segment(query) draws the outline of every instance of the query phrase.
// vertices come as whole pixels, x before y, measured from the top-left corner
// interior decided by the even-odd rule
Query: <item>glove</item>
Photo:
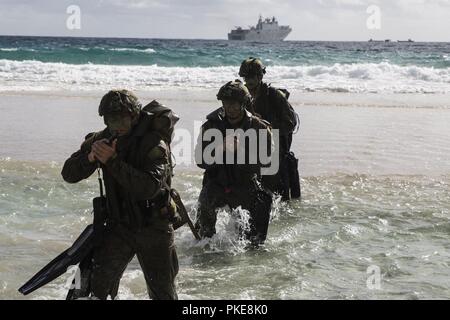
[[[160,213],[162,217],[168,219],[171,223],[176,224],[176,223],[181,221],[181,218],[178,213],[177,207],[173,199],[171,198],[168,206],[165,206],[161,208]]]

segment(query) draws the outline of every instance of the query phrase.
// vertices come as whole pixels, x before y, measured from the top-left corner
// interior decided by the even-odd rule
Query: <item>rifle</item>
[[[94,247],[98,244],[103,234],[107,213],[107,203],[103,188],[103,180],[100,173],[101,168],[99,163],[98,169],[100,188],[100,196],[93,199],[94,222],[85,228],[85,229],[70,247],[50,262],[20,288],[19,292],[26,295],[38,289],[67,272],[68,267],[73,266],[79,263],[80,272],[79,283],[74,279],[72,283],[73,287],[69,291],[66,298],[68,300],[73,300],[79,298],[90,296],[90,274],[92,270],[92,256]],[[118,281],[115,286],[111,290],[111,297],[117,296]],[[109,144],[116,138],[113,135],[109,140]]]
[[[97,160],[97,168],[100,196],[96,197],[92,200],[93,206],[93,249],[98,246],[103,236],[108,213],[107,206],[107,199],[104,190],[104,185],[101,173],[101,164]],[[92,250],[79,262],[80,277],[80,283],[78,288],[76,287],[75,278],[72,283],[72,289],[70,289],[66,297],[66,300],[76,300],[76,299],[89,297],[91,293],[91,284],[90,279],[93,267],[92,262],[93,254],[93,250]],[[111,145],[113,141],[117,138],[117,134],[113,134],[108,140],[107,144]],[[113,289],[111,293],[111,297],[115,297],[117,294],[117,290]],[[116,285],[117,289],[118,285]]]
[[[176,205],[177,205],[178,211],[182,219],[182,221],[173,226],[175,230],[187,223],[189,226],[196,240],[201,240],[201,238],[197,230],[191,220],[185,207],[179,194],[175,189],[171,189],[170,194]]]

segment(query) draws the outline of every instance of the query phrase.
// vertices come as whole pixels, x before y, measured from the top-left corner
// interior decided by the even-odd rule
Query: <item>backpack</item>
[[[152,129],[156,131],[160,134],[162,138],[169,146],[172,141],[174,133],[174,128],[179,119],[178,115],[177,115],[169,108],[161,104],[158,101],[154,100],[148,104],[141,109],[145,112],[151,117],[151,125]]]
[[[300,123],[300,119],[298,114],[291,105],[288,100],[290,96],[290,93],[287,89],[283,88],[276,88],[269,85],[268,89],[269,93],[269,99],[273,101],[275,101],[276,97],[276,92],[278,91],[282,93],[285,97],[288,103],[288,105],[289,111],[292,117],[292,121],[294,122],[294,134],[296,134],[299,130]]]
[[[170,154],[170,163],[173,171],[174,165],[173,163],[170,142],[171,144],[174,134],[174,128],[179,119],[179,117],[170,109],[161,104],[155,100],[154,100],[142,108],[142,110],[151,116],[151,125],[153,130],[157,131],[168,146]],[[168,208],[170,208],[170,199],[174,200],[176,207],[176,212],[169,213],[171,214],[170,220],[173,224],[174,230],[179,228],[186,224],[188,224],[194,236],[199,241],[201,238],[194,226],[187,212],[179,193],[168,184],[164,182],[163,184],[166,190],[168,191],[165,197],[164,201]],[[171,174],[173,177],[173,172]]]

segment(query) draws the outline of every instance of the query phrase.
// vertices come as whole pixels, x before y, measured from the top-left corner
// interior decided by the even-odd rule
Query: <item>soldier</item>
[[[217,95],[217,99],[222,101],[223,107],[218,109],[207,116],[207,121],[202,126],[196,149],[196,156],[197,164],[200,168],[205,169],[202,190],[200,194],[196,225],[202,237],[212,237],[216,232],[215,226],[217,218],[217,209],[226,205],[233,209],[240,206],[250,212],[250,229],[244,234],[254,246],[263,244],[266,238],[270,215],[272,200],[270,193],[263,189],[260,183],[261,171],[263,165],[259,159],[253,163],[249,160],[250,152],[254,152],[263,143],[267,143],[266,147],[270,150],[271,144],[271,136],[270,129],[267,123],[247,111],[251,104],[251,97],[247,89],[241,81],[237,80],[229,82],[222,87]],[[233,161],[217,161],[218,157],[211,163],[205,161],[205,152],[211,143],[205,137],[209,130],[220,130],[222,140],[218,142],[217,152],[222,154],[224,159],[227,153],[231,153]],[[249,133],[252,129],[257,134],[260,130],[264,130],[266,134],[265,140],[252,141],[258,147],[251,150],[251,146],[230,133],[241,128],[243,133]],[[242,164],[236,161],[236,153],[241,149],[245,155],[245,160]]]
[[[66,161],[62,170],[63,179],[70,183],[76,183],[91,176],[99,165],[102,169],[105,186],[108,211],[102,236],[93,253],[90,283],[92,295],[100,299],[106,299],[110,294],[113,299],[117,293],[118,283],[129,262],[136,254],[144,274],[150,298],[170,300],[177,299],[174,280],[178,272],[178,262],[175,248],[172,223],[175,209],[172,201],[167,201],[172,171],[169,144],[155,127],[155,123],[151,113],[141,110],[141,105],[134,94],[126,90],[114,90],[109,92],[102,98],[99,108],[99,115],[103,117],[107,128],[100,132],[89,134],[79,150]],[[110,144],[108,139],[112,136],[117,136]]]
[[[290,150],[292,142],[292,135],[298,125],[298,117],[294,110],[288,101],[289,93],[285,90],[277,89],[263,82],[263,77],[266,72],[266,68],[259,59],[251,57],[243,61],[240,68],[239,75],[244,78],[245,84],[253,98],[253,109],[249,110],[270,123],[273,129],[279,130],[280,137],[279,154],[281,164],[279,172],[274,175],[264,177],[263,182],[270,190],[281,195],[283,200],[288,200],[291,198],[300,198],[300,188],[298,170],[298,161]]]

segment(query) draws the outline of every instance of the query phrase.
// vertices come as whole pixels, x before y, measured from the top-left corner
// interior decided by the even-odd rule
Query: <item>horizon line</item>
[[[12,34],[0,34],[0,37],[25,37],[48,38],[84,38],[91,39],[95,38],[100,39],[129,39],[152,40],[195,40],[218,41],[228,41],[238,43],[271,43],[273,42],[246,41],[233,40],[229,40],[226,38],[181,38],[159,37],[146,37],[116,36],[80,36],[58,35],[34,35]],[[380,40],[371,38],[366,40],[309,40],[291,39],[279,41],[273,43],[285,42],[368,42],[372,39],[375,43],[397,43],[398,41],[407,42],[408,39],[404,40],[400,39],[395,40],[391,39],[380,39]],[[450,43],[450,39],[447,41],[430,41],[414,40],[411,38],[414,41],[409,43]],[[391,42],[385,42],[385,40],[389,40]]]

